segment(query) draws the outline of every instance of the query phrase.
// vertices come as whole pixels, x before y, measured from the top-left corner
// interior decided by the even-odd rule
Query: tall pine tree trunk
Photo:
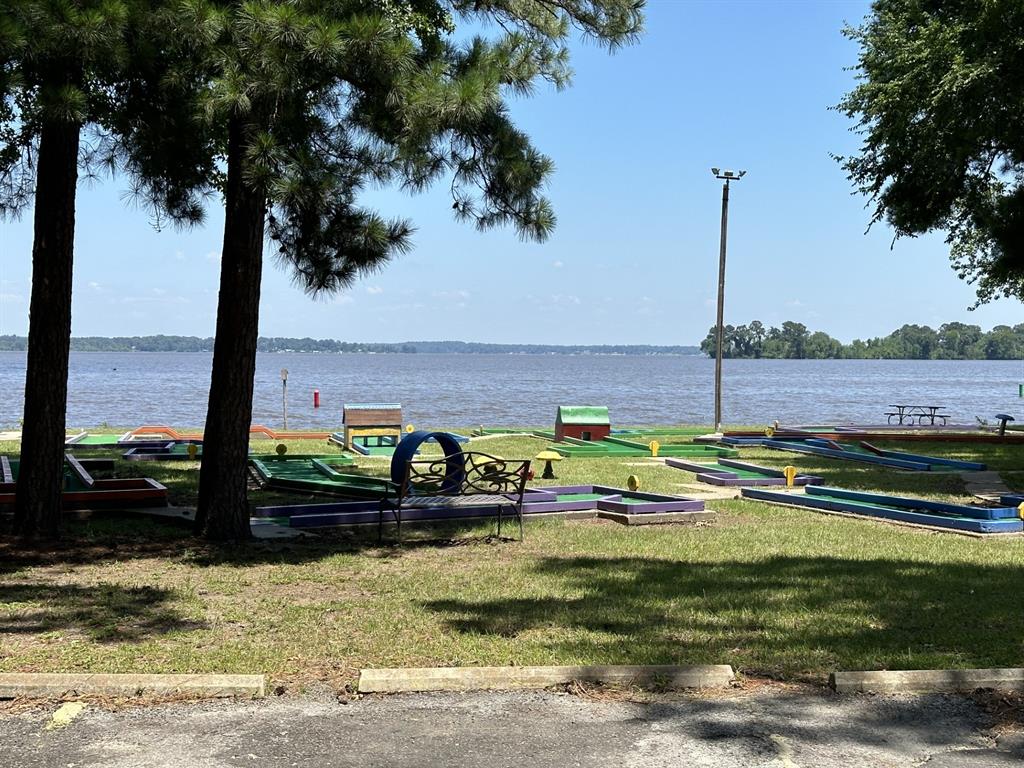
[[[42,126],[38,152],[34,220],[33,267],[21,455],[15,502],[15,532],[26,537],[56,537],[60,531],[69,353],[70,344],[75,207],[80,127],[77,123],[48,121]]]
[[[211,383],[205,427],[196,524],[196,531],[212,541],[236,541],[251,538],[247,493],[247,465],[255,371],[266,204],[266,194],[246,181],[246,154],[254,129],[239,117],[230,120],[228,135],[228,175],[225,199],[225,220],[217,319]]]

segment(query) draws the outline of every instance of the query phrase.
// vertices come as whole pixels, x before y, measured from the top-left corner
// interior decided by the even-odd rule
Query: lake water
[[[420,426],[553,425],[557,404],[594,404],[610,406],[613,424],[710,423],[713,419],[713,361],[705,358],[532,355],[369,354],[327,355],[294,353],[259,355],[253,421],[277,428],[281,427],[281,368],[289,369],[289,428],[329,429],[339,427],[344,402],[400,402],[407,421]],[[1024,419],[1017,383],[1024,381],[1024,365],[1018,361],[726,360],[724,370],[723,412],[727,424],[831,422],[882,423],[889,402],[945,405],[956,423],[968,423],[1005,411]],[[72,353],[69,383],[68,425],[73,426],[164,424],[190,427],[204,424],[212,356],[194,353]],[[16,426],[22,415],[25,357],[22,353],[0,353],[0,426]],[[312,390],[320,389],[322,408],[312,409]]]

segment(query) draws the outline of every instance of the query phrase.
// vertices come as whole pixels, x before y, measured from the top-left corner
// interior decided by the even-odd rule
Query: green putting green
[[[723,465],[717,462],[705,464],[706,469],[703,471],[712,472],[722,472],[729,473],[741,478],[756,478],[773,477],[769,474],[730,466]]]
[[[360,446],[357,451],[363,455],[372,456],[380,456],[389,457],[393,456],[395,450],[395,446]]]
[[[549,447],[565,457],[609,457],[613,458],[640,457],[648,457],[652,455],[650,445],[643,443],[611,437],[599,441],[591,442],[568,438]],[[727,447],[687,443],[671,443],[659,445],[658,456],[679,457],[702,457],[713,458],[738,456],[738,451]]]
[[[72,445],[107,445],[116,447],[122,437],[121,435],[109,434],[89,434],[80,439],[75,441]]]
[[[251,463],[263,480],[272,488],[355,498],[383,498],[393,487],[390,481],[380,478],[338,472],[335,468],[351,465],[354,461],[346,456],[289,456],[256,456],[251,459]]]
[[[675,436],[694,437],[703,435],[713,430],[709,427],[666,427],[662,428],[656,427],[645,428],[641,427],[621,430],[613,430],[612,435],[614,437],[625,435],[636,435],[656,437],[659,436]]]

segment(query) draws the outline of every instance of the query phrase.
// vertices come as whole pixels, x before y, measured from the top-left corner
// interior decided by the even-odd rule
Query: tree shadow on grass
[[[495,537],[493,521],[438,522],[404,529],[401,545],[395,542],[393,525],[386,524],[383,543],[378,541],[376,524],[355,529],[324,529],[315,531],[316,538],[293,540],[254,540],[237,544],[212,544],[192,535],[190,525],[177,520],[153,519],[131,513],[106,512],[85,520],[68,519],[62,539],[56,541],[26,542],[13,537],[0,535],[0,576],[25,572],[29,569],[57,565],[94,565],[112,561],[163,559],[199,566],[248,566],[268,563],[292,565],[315,561],[340,554],[359,554],[382,559],[396,559],[421,549],[441,549],[482,543],[499,545],[509,543],[511,539]]]
[[[445,599],[421,603],[439,616],[447,630],[457,633],[526,640],[562,659],[589,659],[599,663],[730,663],[761,674],[799,675],[803,671],[833,668],[978,667],[1020,665],[1024,632],[1024,614],[1016,608],[1020,568],[882,559],[849,560],[826,557],[775,557],[757,561],[695,563],[637,557],[609,558],[573,557],[540,559],[530,570],[539,596],[491,600]]]
[[[202,629],[204,624],[188,620],[174,607],[175,593],[171,590],[148,586],[132,587],[103,583],[92,586],[62,585],[29,581],[0,584],[0,636],[8,634],[41,634],[51,632],[67,632],[80,633],[97,642],[109,643],[140,642],[148,638],[176,631]]]

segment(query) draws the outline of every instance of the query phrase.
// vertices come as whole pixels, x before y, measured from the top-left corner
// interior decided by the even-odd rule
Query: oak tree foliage
[[[874,205],[873,221],[886,220],[899,236],[913,236],[933,231],[945,231],[953,265],[960,276],[975,285],[979,304],[1000,296],[1024,297],[1024,109],[1024,4],[1016,0],[876,0],[862,25],[846,29],[847,36],[861,45],[856,71],[860,81],[838,107],[854,120],[863,140],[857,155],[839,158],[851,181]]]

